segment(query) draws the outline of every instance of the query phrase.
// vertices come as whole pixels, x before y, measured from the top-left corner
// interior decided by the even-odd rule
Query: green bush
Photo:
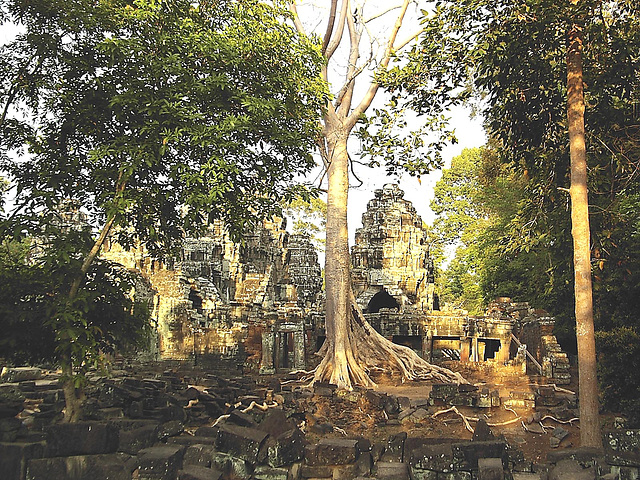
[[[640,427],[640,335],[635,329],[628,327],[620,327],[609,331],[596,333],[597,351],[597,362],[602,406],[609,411],[622,413],[628,418],[628,427],[635,428]]]

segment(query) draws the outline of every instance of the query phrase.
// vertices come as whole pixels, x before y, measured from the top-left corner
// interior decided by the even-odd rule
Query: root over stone
[[[351,298],[351,314],[345,332],[340,332],[333,338],[328,337],[319,353],[323,358],[314,375],[314,382],[326,381],[336,385],[340,388],[351,390],[355,385],[373,389],[376,385],[367,373],[374,369],[401,375],[404,380],[425,380],[440,383],[468,383],[459,373],[431,364],[417,355],[413,350],[405,346],[395,344],[382,336],[367,322],[358,307],[352,293]]]

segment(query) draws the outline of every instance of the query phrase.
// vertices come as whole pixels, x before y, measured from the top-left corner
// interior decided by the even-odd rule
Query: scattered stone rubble
[[[435,385],[425,399],[410,399],[369,390],[339,391],[331,384],[316,384],[313,390],[300,388],[293,377],[229,377],[229,372],[216,374],[175,362],[157,367],[123,366],[108,376],[91,377],[85,407],[86,420],[72,425],[59,422],[64,403],[56,374],[34,368],[5,368],[0,378],[0,393],[0,478],[8,480],[102,480],[159,480],[254,479],[258,480],[341,479],[485,480],[490,479],[638,479],[640,468],[640,431],[619,429],[605,432],[605,452],[561,447],[550,454],[546,463],[535,465],[525,460],[521,451],[501,436],[495,436],[483,418],[477,421],[473,439],[412,437],[402,430],[385,437],[374,435],[376,429],[428,422],[445,407],[476,407],[487,412],[505,405],[524,407],[536,406],[535,415],[559,414],[561,408],[575,413],[575,397],[558,388],[541,386],[531,396],[516,392],[502,399],[493,387]],[[343,436],[343,414],[348,422],[369,421],[358,430],[373,436]],[[348,418],[348,412],[360,409],[370,413],[369,417]],[[329,405],[336,418],[326,418],[322,407]],[[525,420],[531,426],[540,423],[540,417]]]

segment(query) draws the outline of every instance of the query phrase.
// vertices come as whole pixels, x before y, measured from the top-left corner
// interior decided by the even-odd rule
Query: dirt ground
[[[337,427],[330,436],[363,436],[375,442],[385,442],[390,436],[400,432],[407,432],[408,437],[450,439],[454,441],[472,439],[472,433],[467,429],[461,416],[454,412],[435,415],[438,411],[447,410],[447,406],[424,406],[429,415],[417,422],[409,421],[390,421],[381,408],[372,408],[371,404],[363,399],[356,401],[335,396],[331,398],[320,398],[316,400],[316,411],[313,416],[316,421],[326,421]],[[547,453],[552,450],[551,439],[555,427],[561,427],[570,433],[556,448],[579,447],[579,422],[561,423],[549,418],[537,422],[529,423],[536,412],[535,408],[517,407],[505,408],[504,404],[499,407],[486,408],[468,407],[457,407],[459,412],[469,419],[469,425],[474,429],[478,418],[484,418],[496,437],[503,436],[509,443],[522,451],[527,461],[538,463],[546,461]],[[461,373],[471,384],[499,391],[501,399],[509,398],[511,392],[536,392],[538,386],[549,383],[544,377],[526,375],[511,369],[488,365],[472,365],[456,364],[449,366]],[[413,404],[425,404],[432,386],[425,382],[411,382],[403,383],[387,378],[376,378],[378,385],[377,391],[400,397],[409,397]],[[577,371],[572,371],[572,383],[558,387],[577,393]],[[544,408],[539,408],[540,415],[548,415],[554,413]],[[577,416],[577,411],[567,410],[568,416]],[[611,422],[612,418],[602,417],[603,424]]]

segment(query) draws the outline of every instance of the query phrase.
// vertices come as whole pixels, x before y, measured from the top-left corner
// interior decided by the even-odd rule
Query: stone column
[[[509,360],[510,350],[511,338],[509,333],[509,336],[506,336],[500,339],[500,348],[496,355],[496,360],[501,364],[506,364]]]
[[[296,369],[306,369],[305,354],[305,336],[303,330],[299,330],[294,332],[294,363],[293,367]]]
[[[480,359],[478,348],[478,338],[475,334],[472,338],[472,357],[471,361],[474,362],[478,362]]]
[[[425,360],[430,361],[431,351],[433,339],[429,332],[427,332],[422,338],[422,356]]]
[[[262,354],[260,368],[260,374],[275,374],[274,361],[275,333],[269,329],[262,333]]]
[[[460,340],[460,361],[464,363],[469,362],[470,352],[470,339],[466,337],[461,337]]]

